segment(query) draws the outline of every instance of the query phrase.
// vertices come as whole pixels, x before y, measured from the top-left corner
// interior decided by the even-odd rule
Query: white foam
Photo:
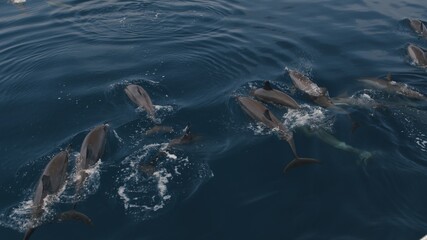
[[[153,173],[153,176],[156,177],[157,181],[157,187],[159,191],[159,196],[163,198],[167,192],[167,183],[169,183],[169,179],[167,179],[172,177],[173,176],[169,173],[167,173],[164,169],[160,169],[162,170]]]
[[[11,0],[12,3],[17,4],[22,4],[26,2],[26,0]]]
[[[123,140],[118,134],[116,131],[117,130],[113,130],[114,135],[119,142],[123,144]]]
[[[175,154],[171,154],[171,153],[167,151],[163,151],[166,153],[167,158],[175,160],[178,158]]]
[[[284,121],[284,125],[290,129],[293,129],[304,126],[308,126],[313,129],[320,128],[326,129],[330,129],[333,123],[331,118],[326,114],[326,110],[320,107],[316,106],[311,106],[306,104],[302,104],[300,109],[289,109],[288,112],[283,115]]]
[[[162,111],[166,111],[171,112],[173,111],[173,106],[167,105],[164,106],[160,105],[154,105],[155,110],[160,111],[158,110]]]

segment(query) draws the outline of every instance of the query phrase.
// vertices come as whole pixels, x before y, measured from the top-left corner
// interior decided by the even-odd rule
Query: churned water
[[[31,239],[292,239],[337,239],[341,240],[372,239],[419,239],[427,234],[427,104],[366,86],[358,79],[370,77],[385,77],[389,72],[395,80],[427,95],[427,71],[413,64],[405,49],[411,43],[427,49],[427,41],[410,29],[408,18],[427,21],[427,3],[423,0],[334,0],[212,0],[171,1],[119,0],[2,0],[0,7],[0,239],[22,239],[27,228],[32,224],[40,225]],[[322,164],[300,167],[283,174],[283,167],[294,158],[288,144],[277,137],[276,131],[252,121],[241,109],[234,98],[250,94],[254,88],[261,87],[264,80],[270,80],[273,87],[291,95],[302,107],[296,111],[272,104],[266,105],[293,133],[298,155],[319,159]],[[104,155],[99,163],[88,171],[89,176],[76,207],[92,219],[93,227],[76,222],[50,223],[57,213],[71,209],[74,201],[75,164],[84,136],[95,126],[106,121],[111,126]],[[31,220],[32,199],[35,185],[51,157],[71,143],[72,147],[66,184],[59,194],[48,196],[43,207],[45,213],[36,223]],[[307,75],[339,102],[340,112],[319,107],[293,87],[286,69],[295,69]],[[126,96],[123,89],[129,84],[139,84],[150,94],[157,113],[155,123],[174,128],[170,133],[149,135],[144,134],[155,125],[145,111],[136,107]],[[195,143],[170,149],[167,142],[182,135],[188,123],[197,137]],[[157,155],[159,151],[164,151],[152,176],[142,173],[139,167]],[[353,132],[350,117],[361,126]]]

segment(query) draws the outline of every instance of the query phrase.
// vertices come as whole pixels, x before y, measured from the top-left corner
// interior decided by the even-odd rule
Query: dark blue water
[[[50,158],[69,143],[73,145],[67,188],[51,202],[48,212],[51,216],[71,208],[73,193],[68,187],[72,185],[75,162],[82,141],[91,128],[108,120],[111,127],[105,155],[93,171],[83,198],[76,208],[91,217],[94,227],[72,222],[42,225],[33,235],[32,239],[363,239],[419,239],[427,233],[427,106],[423,103],[368,88],[356,80],[363,77],[383,77],[390,72],[396,81],[405,83],[427,95],[427,71],[411,64],[405,48],[410,42],[427,48],[427,41],[418,37],[409,27],[407,18],[427,19],[427,6],[423,0],[386,1],[364,0],[255,1],[229,0],[203,1],[29,0],[22,5],[3,0],[0,7],[0,239],[21,239],[30,221],[30,205],[35,184]],[[290,111],[275,105],[268,106],[293,132],[299,155],[320,159],[323,164],[297,168],[284,175],[282,169],[293,157],[287,143],[278,139],[275,134],[250,120],[235,101],[235,96],[245,95],[268,79],[277,88],[293,96],[304,108],[300,111]],[[362,126],[353,133],[347,116],[315,106],[308,98],[293,89],[285,68],[296,69],[308,75],[322,87],[327,87],[331,96],[347,96],[365,103],[366,99],[380,102],[387,107],[376,110],[363,105],[344,108]],[[144,133],[154,125],[124,94],[124,88],[129,83],[140,84],[150,93],[162,124],[174,127],[174,133],[147,137]],[[138,165],[151,157],[171,139],[179,135],[188,122],[199,139],[193,144],[173,149],[161,161],[154,175],[149,178],[138,171]],[[366,163],[360,160],[360,154],[338,149],[324,141],[327,136],[373,155]],[[326,131],[328,135],[304,134],[303,126]]]

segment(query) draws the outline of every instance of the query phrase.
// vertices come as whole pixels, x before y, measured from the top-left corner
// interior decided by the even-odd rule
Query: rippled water
[[[30,223],[32,196],[35,185],[50,158],[69,143],[73,145],[66,188],[56,196],[50,196],[41,224],[47,222],[57,213],[70,209],[74,198],[71,186],[74,180],[75,163],[82,141],[92,127],[108,121],[111,128],[104,157],[91,174],[76,208],[92,218],[94,227],[72,222],[42,225],[31,239],[360,239],[419,239],[427,233],[427,160],[427,104],[369,88],[356,80],[365,77],[384,77],[390,72],[394,78],[427,95],[427,71],[413,65],[405,49],[411,43],[427,48],[427,42],[410,29],[407,18],[427,20],[427,5],[422,0],[386,1],[365,0],[249,1],[236,0],[194,1],[41,0],[13,1],[0,1],[0,193],[0,239],[20,239]],[[294,134],[299,155],[320,159],[323,164],[295,169],[284,175],[282,169],[293,157],[287,143],[279,140],[273,131],[251,121],[235,102],[235,96],[248,95],[253,88],[261,87],[263,80],[270,80],[273,86],[291,95],[304,107],[300,110],[291,110],[275,105],[267,105]],[[340,106],[361,126],[352,134],[348,115],[318,107],[305,96],[293,88],[285,68],[299,70],[312,78],[319,86],[327,88],[331,97],[342,97],[353,103]],[[144,135],[153,125],[144,112],[129,101],[123,90],[130,83],[139,84],[149,92],[162,125],[174,127],[173,133],[149,136]],[[194,144],[167,150],[152,177],[142,174],[138,167],[166,147],[170,140],[179,136],[189,122],[198,139]]]

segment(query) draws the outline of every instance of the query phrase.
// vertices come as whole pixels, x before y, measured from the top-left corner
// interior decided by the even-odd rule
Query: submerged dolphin
[[[35,222],[43,215],[44,211],[43,209],[44,205],[45,198],[49,195],[57,194],[64,186],[67,175],[67,171],[70,147],[69,145],[66,150],[60,152],[53,157],[46,166],[40,178],[36,187],[33,200],[32,215],[32,221]],[[85,215],[79,212],[75,211],[71,211],[62,213],[58,216],[57,220],[61,221],[70,219],[90,221],[90,219]],[[36,227],[32,226],[25,232],[24,240],[28,240],[34,231],[35,231]],[[60,217],[64,215],[70,216],[68,219]]]
[[[247,97],[237,97],[238,102],[244,111],[253,119],[258,122],[262,123],[266,126],[271,129],[277,129],[280,139],[288,142],[295,157],[284,169],[284,172],[294,167],[306,164],[313,163],[319,163],[320,161],[315,159],[309,158],[300,158],[296,152],[295,144],[293,138],[293,133],[286,128],[263,104],[257,101]]]
[[[265,81],[263,87],[257,89],[252,92],[252,95],[262,101],[270,102],[278,104],[283,105],[292,109],[297,109],[301,107],[298,104],[293,98],[286,94],[278,90],[273,89],[271,86],[269,81]]]
[[[102,156],[104,152],[107,138],[107,134],[109,125],[107,124],[104,124],[97,126],[88,133],[85,138],[82,144],[80,151],[80,155],[77,164],[77,168],[76,175],[77,173],[76,190],[76,198],[79,194],[85,180],[88,176],[86,170],[92,167],[99,161]]]
[[[289,75],[295,87],[306,94],[317,104],[322,107],[327,108],[334,107],[334,105],[330,98],[329,98],[327,89],[326,88],[322,88],[320,87],[306,76],[299,72],[295,70],[289,70]]]
[[[183,145],[188,144],[194,141],[197,137],[192,134],[189,124],[183,130],[184,134],[181,136],[177,138],[171,140],[166,147],[166,148],[160,150],[150,161],[143,163],[142,163],[140,167],[142,171],[148,175],[152,175],[154,173],[157,163],[161,157],[167,155],[166,151],[171,148],[178,145]]]
[[[125,92],[130,99],[136,104],[147,111],[148,115],[151,119],[155,119],[155,110],[150,97],[148,94],[141,86],[132,84],[130,85],[129,85],[125,88]]]
[[[390,74],[388,74],[386,79],[372,78],[366,78],[360,79],[358,80],[368,85],[377,89],[385,91],[390,93],[397,94],[410,98],[420,100],[427,100],[426,96],[419,92],[415,90],[410,88],[405,84],[393,81]]]
[[[427,54],[424,50],[419,47],[414,45],[415,44],[409,44],[407,48],[407,50],[408,54],[414,63],[418,66],[425,68],[427,67]]]
[[[418,34],[423,37],[427,39],[427,29],[424,23],[421,21],[417,19],[410,19],[409,22],[412,29]]]
[[[335,137],[329,133],[322,129],[311,129],[308,127],[302,127],[303,132],[310,136],[314,135],[322,141],[332,146],[332,147],[358,155],[360,161],[364,163],[366,163],[366,161],[372,157],[371,153],[367,151],[358,149],[346,143],[339,140]]]

